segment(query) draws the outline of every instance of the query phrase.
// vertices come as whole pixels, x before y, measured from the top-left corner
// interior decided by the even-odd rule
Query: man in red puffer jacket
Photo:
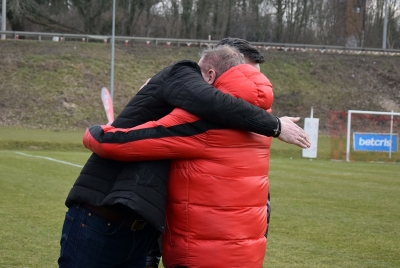
[[[131,129],[117,129],[111,126],[95,126],[86,131],[84,141],[85,146],[102,157],[123,161],[131,161],[165,159],[173,159],[169,176],[167,208],[167,225],[163,240],[163,260],[167,267],[185,266],[190,267],[225,267],[228,263],[230,267],[262,267],[266,246],[265,234],[267,217],[266,205],[268,194],[269,151],[271,143],[271,138],[249,132],[227,129],[203,120],[183,110],[177,108],[170,114],[157,121],[152,121]],[[243,55],[230,47],[222,46],[211,50],[206,50],[199,63],[204,79],[224,92],[245,100],[266,110],[271,108],[273,97],[272,86],[267,78],[253,67],[244,63]]]

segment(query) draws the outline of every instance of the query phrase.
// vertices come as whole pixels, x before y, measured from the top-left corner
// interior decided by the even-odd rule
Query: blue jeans
[[[58,262],[60,268],[132,268],[144,268],[146,265],[146,259],[149,249],[159,236],[159,232],[147,223],[142,230],[132,231],[122,223],[118,224],[111,222],[88,209],[79,205],[72,205],[67,212],[62,230],[60,255]]]

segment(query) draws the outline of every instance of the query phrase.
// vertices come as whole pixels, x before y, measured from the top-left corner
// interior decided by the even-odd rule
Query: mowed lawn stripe
[[[349,163],[302,159],[292,160],[281,158],[271,160],[270,184],[272,197],[272,214],[270,236],[265,267],[400,267],[400,263],[397,257],[400,253],[400,236],[398,231],[400,226],[400,195],[399,166],[395,164],[369,163]]]
[[[12,151],[0,151],[0,227],[0,267],[57,267],[57,256],[59,252],[59,241],[64,215],[66,209],[64,202],[69,190],[79,173],[80,168],[40,158],[23,156]],[[82,163],[83,158],[87,159],[88,153],[73,153],[75,160]],[[51,152],[28,152],[32,154],[51,155]],[[71,159],[68,155],[65,159]],[[67,155],[72,153],[63,153]]]

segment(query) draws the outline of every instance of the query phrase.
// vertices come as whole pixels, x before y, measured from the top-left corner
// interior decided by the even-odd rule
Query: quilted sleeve
[[[91,127],[86,130],[83,140],[84,146],[101,157],[111,159],[122,161],[129,161],[152,160],[180,158],[201,158],[204,152],[205,146],[206,133],[208,129],[208,123],[185,111],[177,108],[173,112],[157,121],[151,121],[133,128],[117,128],[107,125],[96,125]]]
[[[178,107],[198,116],[203,119],[213,123],[220,124],[228,128],[240,129],[253,132],[267,136],[273,136],[278,126],[277,118],[263,109],[253,105],[239,98],[236,98],[229,94],[224,93],[208,84],[203,79],[200,73],[200,69],[196,63],[189,61],[181,61],[172,68],[170,76],[166,82],[163,91],[164,97],[167,102],[173,106]]]

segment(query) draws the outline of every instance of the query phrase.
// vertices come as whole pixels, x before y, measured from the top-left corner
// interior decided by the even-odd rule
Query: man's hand
[[[298,117],[285,117],[287,116],[279,118],[281,122],[281,132],[278,138],[278,139],[287,143],[296,145],[304,149],[309,148],[310,148],[311,144],[307,135],[303,129],[296,124],[294,123],[299,121],[301,119]]]

